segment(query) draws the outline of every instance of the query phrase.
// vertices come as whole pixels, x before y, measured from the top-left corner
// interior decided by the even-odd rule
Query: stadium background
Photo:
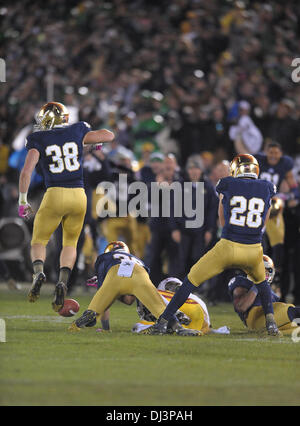
[[[118,228],[119,237],[125,239],[135,254],[153,263],[152,272],[156,278],[174,272],[174,264],[181,267],[177,275],[184,274],[191,259],[182,260],[182,246],[175,241],[164,217],[154,222],[130,218],[98,220],[95,210],[95,188],[101,180],[116,181],[119,172],[127,173],[129,181],[143,180],[147,183],[158,180],[188,179],[186,167],[192,159],[212,186],[226,173],[227,162],[237,152],[235,140],[230,137],[230,128],[238,122],[238,103],[246,100],[253,125],[261,132],[263,139],[258,151],[262,150],[268,141],[278,141],[295,162],[295,175],[300,183],[300,129],[299,124],[300,84],[292,81],[292,60],[300,55],[300,7],[298,1],[241,2],[208,0],[142,1],[49,1],[45,4],[35,1],[8,3],[0,8],[0,57],[6,60],[6,82],[1,83],[0,126],[0,239],[1,281],[31,281],[29,250],[32,222],[23,222],[17,217],[18,178],[26,153],[24,145],[26,135],[32,131],[35,114],[44,102],[52,100],[63,102],[70,109],[71,121],[84,120],[95,129],[105,127],[115,131],[116,139],[109,149],[102,152],[86,154],[84,163],[86,190],[89,197],[89,207],[78,249],[78,260],[70,281],[70,289],[82,284],[91,273],[94,259]],[[291,287],[300,286],[300,278],[297,269],[300,235],[299,227],[300,207],[285,204],[286,229],[285,254],[288,259],[286,273],[290,279]],[[46,271],[49,282],[55,282],[60,241],[59,230],[49,244]],[[206,295],[210,302],[226,300],[226,279],[219,277],[209,285]],[[201,235],[200,253],[208,249],[219,237],[216,207],[206,219],[216,218],[209,229],[211,235],[206,239],[204,229]],[[29,200],[36,209],[44,192],[43,181],[37,170],[30,186]],[[153,247],[166,247],[159,256],[153,259]]]

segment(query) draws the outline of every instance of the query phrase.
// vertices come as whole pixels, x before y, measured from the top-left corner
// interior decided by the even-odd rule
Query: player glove
[[[186,326],[190,324],[191,320],[187,315],[182,312],[178,310],[175,315],[180,324],[185,325],[186,325]]]
[[[31,207],[30,204],[21,204],[18,209],[18,213],[21,218],[29,220],[33,213],[33,211]]]
[[[98,286],[98,280],[97,276],[93,276],[93,277],[87,280],[86,283],[87,286],[96,287]]]

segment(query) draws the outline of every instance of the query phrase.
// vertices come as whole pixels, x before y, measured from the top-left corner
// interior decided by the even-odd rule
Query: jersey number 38
[[[45,151],[47,156],[52,156],[52,162],[49,166],[49,170],[54,174],[61,173],[65,170],[72,172],[77,170],[80,168],[80,164],[78,160],[78,145],[74,142],[67,142],[61,147],[58,145],[51,145],[47,147]]]
[[[251,228],[257,228],[261,226],[262,222],[262,214],[265,207],[265,203],[263,199],[254,197],[249,200],[242,196],[233,196],[230,200],[231,211],[231,215],[229,220],[230,224],[243,227],[247,226]]]

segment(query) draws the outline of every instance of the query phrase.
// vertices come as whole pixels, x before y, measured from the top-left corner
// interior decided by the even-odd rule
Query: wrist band
[[[27,192],[25,193],[20,192],[19,195],[19,205],[23,204],[27,204]]]

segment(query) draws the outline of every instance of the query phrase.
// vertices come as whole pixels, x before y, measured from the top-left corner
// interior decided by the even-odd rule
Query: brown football
[[[63,316],[64,317],[71,317],[73,316],[79,311],[80,307],[79,303],[76,300],[72,299],[66,299],[65,298],[63,307],[58,311],[59,315]]]

